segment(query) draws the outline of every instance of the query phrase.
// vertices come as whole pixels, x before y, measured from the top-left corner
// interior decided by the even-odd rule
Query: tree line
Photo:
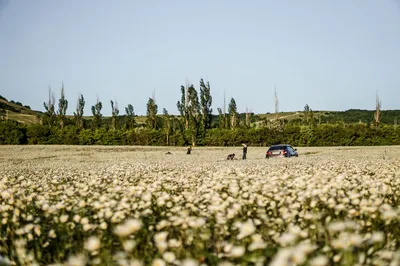
[[[213,115],[211,88],[210,83],[200,79],[198,91],[192,83],[180,86],[181,98],[177,103],[178,115],[171,115],[164,107],[160,116],[154,94],[148,98],[147,104],[146,119],[144,123],[137,121],[133,104],[128,104],[125,108],[125,114],[120,114],[118,103],[111,100],[111,117],[104,117],[102,113],[103,104],[98,97],[96,103],[91,106],[91,117],[84,118],[85,99],[82,94],[78,97],[75,110],[72,117],[66,115],[69,103],[65,96],[64,84],[62,84],[60,97],[57,106],[54,94],[49,87],[49,96],[47,101],[43,103],[46,112],[39,115],[40,124],[26,125],[2,118],[0,124],[0,144],[29,144],[130,145],[156,145],[179,146],[187,145],[194,146],[224,146],[239,145],[244,142],[256,146],[266,146],[279,143],[289,143],[296,146],[312,146],[387,145],[400,144],[400,133],[397,123],[390,125],[381,123],[382,112],[380,100],[377,95],[375,112],[371,124],[362,122],[347,124],[340,121],[323,121],[316,116],[308,104],[304,108],[301,118],[292,120],[279,119],[279,112],[274,119],[264,119],[246,110],[246,113],[238,114],[235,98],[231,98],[226,111],[225,98],[222,108],[217,108],[218,115]]]

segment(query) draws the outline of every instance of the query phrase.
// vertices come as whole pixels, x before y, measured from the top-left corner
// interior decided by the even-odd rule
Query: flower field
[[[186,148],[148,147],[14,146],[0,146],[0,265],[218,265],[222,266],[235,265],[400,265],[400,147],[366,147],[298,148],[299,158],[264,159],[266,148],[249,147],[246,161],[239,160],[227,161],[226,156],[231,153],[241,154],[241,147],[219,148],[194,148],[191,155],[186,155]]]

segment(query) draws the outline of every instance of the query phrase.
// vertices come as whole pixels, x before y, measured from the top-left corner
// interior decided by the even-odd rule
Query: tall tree
[[[377,126],[379,126],[381,119],[381,102],[379,98],[378,92],[377,91],[376,98],[376,109],[374,113],[374,118],[376,127]]]
[[[81,94],[78,99],[76,108],[76,112],[73,112],[77,127],[81,129],[83,128],[83,117],[85,102],[83,95]]]
[[[211,128],[212,114],[212,107],[211,109],[212,102],[211,89],[208,80],[206,84],[205,84],[203,79],[201,79],[200,82],[200,98],[201,106],[202,124],[204,132],[204,136],[207,129]]]
[[[53,126],[55,123],[55,119],[56,115],[55,110],[55,99],[54,94],[51,90],[51,87],[49,87],[49,98],[47,103],[45,102],[43,103],[46,111],[44,115],[44,124],[46,124],[46,122],[49,126]]]
[[[147,105],[147,116],[146,123],[148,128],[151,129],[157,129],[157,117],[158,107],[153,96],[152,98],[149,98]]]
[[[231,98],[231,100],[228,106],[228,110],[230,121],[230,128],[232,129],[236,129],[239,123],[239,120],[237,110],[236,102],[234,98]]]
[[[112,100],[110,100],[112,111],[112,126],[114,130],[117,129],[117,120],[119,112],[118,104],[116,100],[115,105]]]
[[[181,97],[181,101],[178,101],[177,104],[178,112],[179,110],[180,114],[184,121],[185,129],[188,130],[189,128],[189,112],[188,107],[189,101],[188,96],[189,96],[188,92],[189,86],[187,85],[186,87],[182,85],[181,88],[181,92],[182,96]]]
[[[97,96],[97,100],[95,105],[91,107],[92,113],[94,118],[93,120],[93,124],[94,128],[100,128],[101,126],[102,115],[101,112],[102,106],[102,102],[100,102],[98,97]]]
[[[65,124],[66,118],[66,111],[68,107],[68,102],[66,98],[65,97],[64,87],[64,83],[62,83],[61,94],[58,105],[58,115],[61,129],[63,129]]]
[[[129,104],[127,105],[129,106],[125,107],[125,111],[128,118],[128,122],[127,124],[130,129],[134,128],[135,124],[135,120],[134,115],[135,117],[134,109],[133,105]]]
[[[170,116],[168,112],[164,107],[163,109],[163,114],[164,130],[166,137],[166,145],[169,146],[169,139],[171,131],[171,120]]]
[[[307,103],[304,108],[304,115],[305,121],[307,125],[313,125],[314,123],[314,116],[313,111],[309,106]]]
[[[222,110],[221,108],[217,108],[219,120],[219,127],[222,129],[226,128],[225,127],[225,115],[224,115]]]
[[[250,128],[251,122],[251,109],[249,112],[249,110],[246,106],[246,111],[245,122],[245,126],[248,128]]]
[[[201,122],[200,120],[201,116],[200,109],[201,109],[197,92],[193,85],[191,85],[188,90],[188,99],[189,101],[187,106],[189,115],[189,130],[191,135],[192,141],[192,146],[196,146],[197,136],[199,131],[199,127]]]
[[[219,108],[217,108],[219,121],[219,127],[222,129],[226,129],[228,128],[228,124],[226,110],[226,95],[224,90],[224,92],[223,109]]]

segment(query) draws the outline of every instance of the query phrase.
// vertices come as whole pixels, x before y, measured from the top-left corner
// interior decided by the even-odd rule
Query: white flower
[[[166,262],[163,260],[159,258],[154,260],[153,259],[152,266],[166,266]]]
[[[66,265],[69,266],[85,266],[86,264],[87,259],[86,258],[83,254],[78,254],[80,255],[73,255],[68,258]]]
[[[11,196],[11,194],[6,190],[1,192],[1,197],[5,200],[10,198]]]
[[[378,243],[383,241],[384,239],[384,234],[381,232],[373,232],[371,237],[370,239],[372,243]]]
[[[74,214],[73,220],[74,222],[79,223],[81,219],[81,218],[77,213],[75,216]]]
[[[170,263],[174,262],[176,258],[174,253],[172,252],[165,252],[164,254],[163,252],[163,256],[162,254],[164,260],[169,263]]]
[[[131,259],[133,260],[130,260],[128,265],[131,266],[143,266],[143,263],[140,261],[136,259]]]
[[[182,244],[181,241],[180,241],[176,239],[172,239],[168,240],[168,246],[171,248],[177,248],[181,247]]]
[[[89,223],[89,219],[86,217],[85,217],[81,219],[80,222],[82,225],[88,224]]]
[[[67,221],[69,217],[68,215],[62,215],[60,218],[60,222],[63,223],[67,222]]]
[[[345,230],[346,226],[344,222],[333,222],[328,225],[328,230],[332,231],[333,232],[339,232]]]
[[[155,233],[154,240],[156,244],[161,242],[165,242],[167,238],[168,234],[168,232],[160,232],[156,234]]]
[[[51,229],[48,234],[49,237],[52,238],[56,238],[57,236],[54,230],[52,229]]]
[[[313,266],[324,266],[328,264],[329,262],[326,256],[321,255],[319,256],[314,258],[310,261],[310,265]]]
[[[38,236],[42,235],[41,234],[41,227],[39,225],[35,225],[34,230],[35,234]]]
[[[295,243],[297,239],[297,236],[295,234],[289,233],[283,233],[279,239],[279,243],[283,246],[287,246]]]
[[[237,239],[241,240],[242,239],[254,233],[256,229],[256,228],[251,220],[249,220],[244,223],[241,224],[239,229],[240,231],[237,237]]]
[[[106,230],[108,226],[106,222],[102,222],[99,227],[103,230]]]
[[[237,258],[243,256],[245,252],[245,248],[242,246],[233,246],[229,254],[229,257]]]
[[[114,233],[120,237],[126,237],[136,232],[142,227],[142,223],[141,220],[135,219],[128,219],[121,225],[119,225],[115,228]]]
[[[197,261],[193,259],[184,259],[181,264],[183,266],[197,266],[199,265]]]
[[[100,247],[100,242],[99,238],[95,236],[90,236],[85,243],[85,249],[91,252],[98,250]]]
[[[289,263],[289,259],[290,259],[292,253],[292,249],[290,248],[281,248],[275,256],[272,261],[270,265],[271,266],[278,266],[291,265],[291,263]]]
[[[136,242],[133,240],[124,240],[122,244],[125,251],[129,252],[133,250],[133,249],[136,245]]]
[[[223,261],[219,263],[218,262],[218,266],[234,266],[234,264],[228,261]]]

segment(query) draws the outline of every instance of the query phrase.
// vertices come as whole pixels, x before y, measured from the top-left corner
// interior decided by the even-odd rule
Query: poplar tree
[[[129,129],[134,128],[135,124],[135,120],[134,115],[135,117],[134,109],[133,105],[129,104],[127,105],[129,106],[125,107],[125,111],[128,118],[128,122],[127,124]]]
[[[228,110],[230,121],[230,128],[232,129],[236,129],[238,125],[239,120],[237,110],[236,102],[234,98],[231,98],[231,100],[228,106]]]
[[[97,101],[95,105],[91,107],[92,113],[94,118],[93,120],[93,124],[94,128],[100,128],[101,126],[102,115],[101,112],[102,106],[102,102],[100,102],[98,97],[97,96]]]
[[[202,125],[204,132],[204,136],[207,130],[211,128],[212,114],[212,107],[211,109],[212,101],[211,90],[209,82],[205,84],[203,79],[201,79],[200,82],[200,97],[201,107]]]
[[[117,129],[117,120],[119,112],[118,105],[118,104],[116,101],[115,103],[111,100],[110,100],[112,111],[112,127],[114,130]]]
[[[61,129],[64,129],[66,118],[66,111],[68,107],[68,102],[66,98],[65,97],[64,87],[64,83],[62,83],[61,94],[58,105],[58,113],[59,121]]]
[[[45,102],[43,103],[46,111],[44,115],[44,118],[42,122],[45,124],[47,123],[49,126],[53,126],[55,123],[56,114],[55,111],[55,99],[54,94],[51,90],[51,87],[49,87],[49,98],[47,103]]]
[[[77,127],[81,129],[83,128],[83,117],[85,102],[83,95],[81,94],[78,98],[76,109],[76,113],[75,111],[74,114],[73,112]]]
[[[149,99],[147,105],[147,116],[146,123],[148,128],[151,129],[157,129],[157,118],[156,116],[158,111],[158,107],[155,101],[154,97],[150,98]]]

